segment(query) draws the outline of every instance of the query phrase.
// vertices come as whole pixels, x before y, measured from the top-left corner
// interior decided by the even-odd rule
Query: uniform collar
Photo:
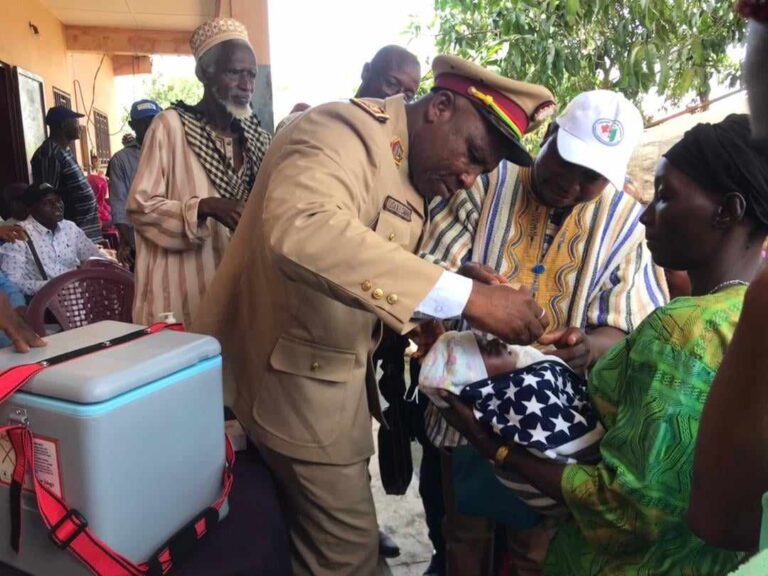
[[[408,159],[410,150],[409,145],[406,104],[401,94],[387,98],[382,102],[385,113],[389,116],[389,122],[391,129],[390,145],[392,156],[391,162],[395,162],[394,157],[396,153],[395,147],[399,144],[402,148],[402,157],[398,169],[407,185],[403,187],[405,199],[414,211],[418,214],[421,219],[425,219],[426,203],[424,199],[413,186],[411,182]]]

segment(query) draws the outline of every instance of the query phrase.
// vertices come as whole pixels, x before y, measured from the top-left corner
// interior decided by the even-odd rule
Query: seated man
[[[0,246],[0,270],[28,297],[33,296],[52,278],[79,267],[82,262],[93,257],[103,257],[97,247],[74,222],[63,219],[64,209],[61,197],[53,187],[46,183],[39,183],[29,186],[22,198],[31,214],[21,224],[29,239],[25,242],[13,242]]]

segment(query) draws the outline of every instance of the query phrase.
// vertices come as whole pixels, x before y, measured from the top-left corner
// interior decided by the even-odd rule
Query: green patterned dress
[[[740,554],[711,547],[692,534],[686,524],[696,437],[702,412],[712,382],[735,329],[743,303],[745,287],[734,287],[708,296],[679,298],[652,313],[633,333],[607,353],[590,374],[589,393],[607,431],[601,443],[602,462],[597,465],[568,465],[561,480],[564,497],[572,516],[560,528],[549,549],[545,571],[546,575],[725,575],[739,563]]]

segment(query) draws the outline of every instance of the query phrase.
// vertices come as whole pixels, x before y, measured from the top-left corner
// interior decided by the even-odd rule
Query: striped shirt
[[[172,312],[176,320],[189,325],[206,290],[212,280],[230,240],[230,230],[212,219],[198,220],[198,204],[201,199],[219,196],[196,155],[188,145],[183,126],[176,111],[169,109],[155,117],[144,139],[140,162],[128,197],[127,212],[134,226],[136,247],[134,322],[148,324],[159,320],[162,313]]]
[[[508,278],[531,289],[535,299],[546,311],[550,322],[549,331],[574,326],[584,329],[610,326],[629,333],[651,312],[669,300],[662,270],[654,265],[645,243],[644,227],[638,220],[644,208],[631,197],[609,186],[594,200],[575,206],[556,227],[552,216],[558,212],[541,204],[531,191],[531,171],[504,161],[495,171],[478,179],[473,189],[461,191],[448,200],[435,199],[430,207],[431,223],[422,256],[455,271],[463,263],[474,261],[488,265]],[[427,433],[437,446],[456,445],[459,435],[449,428],[431,405],[427,412]]]
[[[94,193],[83,171],[77,163],[70,149],[63,147],[50,138],[45,140],[35,152],[31,160],[32,173],[34,182],[45,182],[57,189],[64,203],[64,218],[70,220],[80,227],[93,242],[98,242],[102,240],[101,226],[99,221],[97,205]]]

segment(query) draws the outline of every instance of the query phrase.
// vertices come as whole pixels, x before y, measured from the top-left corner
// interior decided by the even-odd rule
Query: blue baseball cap
[[[164,110],[154,101],[147,99],[143,99],[133,103],[131,107],[130,114],[131,120],[137,120],[145,118],[152,118]]]
[[[60,125],[63,121],[74,118],[80,118],[84,117],[84,114],[79,113],[67,107],[60,105],[58,105],[50,108],[47,112],[45,120],[46,124],[50,126],[55,126]]]

